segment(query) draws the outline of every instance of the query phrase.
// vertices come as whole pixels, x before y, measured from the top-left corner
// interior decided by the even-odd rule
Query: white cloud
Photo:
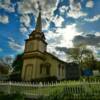
[[[19,20],[23,20],[21,22],[23,21],[25,26],[26,23],[26,25],[27,27],[29,23],[29,19],[30,20],[28,16],[25,15],[32,14],[36,17],[35,18],[36,20],[38,13],[38,3],[37,2],[39,1],[42,8],[41,14],[42,12],[43,26],[43,30],[44,30],[48,29],[49,25],[50,22],[53,15],[53,11],[56,9],[58,2],[58,0],[48,0],[50,1],[46,0],[41,1],[43,0],[23,0],[19,2],[18,3],[18,9],[17,9],[19,13],[23,16],[25,17],[21,17],[23,18]],[[26,31],[25,27],[22,27],[22,29],[20,29],[20,31],[25,32],[26,32]]]
[[[57,7],[58,1],[60,0],[48,0],[50,1],[46,0],[41,1],[43,0],[39,0],[42,7],[42,16],[44,16],[44,18],[48,18],[49,19],[53,16],[53,12]]]
[[[63,6],[59,8],[59,10],[62,16],[66,11],[67,11],[69,7],[65,6]]]
[[[22,14],[27,14],[32,13],[36,16],[38,11],[36,10],[38,10],[38,6],[37,2],[39,1],[42,8],[42,12],[43,16],[48,18],[49,17],[50,18],[52,16],[53,12],[56,7],[58,2],[56,1],[58,0],[48,0],[50,1],[46,0],[41,1],[43,0],[24,0],[21,2],[22,1],[18,2],[18,12]]]
[[[97,15],[92,18],[85,18],[84,20],[88,22],[93,22],[99,20],[100,20],[100,14],[98,15]]]
[[[9,39],[8,43],[10,48],[15,51],[20,52],[24,50],[24,46],[22,45],[21,45],[15,41],[12,37],[7,38]]]
[[[43,18],[42,19],[42,30],[48,30],[49,25],[49,21]]]
[[[14,42],[15,41],[12,37],[8,37],[8,40]]]
[[[47,49],[48,53],[49,51],[50,53],[55,52],[55,46],[53,45],[48,45]]]
[[[14,55],[7,55],[2,58],[5,63],[6,65],[6,63],[10,65],[11,66],[13,62],[14,58]]]
[[[4,51],[2,50],[4,49],[0,48],[0,52]]]
[[[29,15],[22,15],[20,18],[20,22],[26,26],[29,26],[30,24],[30,19]]]
[[[56,50],[54,45],[48,45],[47,51],[54,55],[55,56],[64,61],[66,61],[66,54],[64,52],[60,52]]]
[[[86,7],[91,8],[93,8],[94,4],[92,0],[88,0],[86,4]]]
[[[56,52],[55,47],[67,47],[68,48],[73,47],[73,45],[72,41],[75,36],[82,34],[82,33],[77,32],[76,25],[77,24],[74,24],[70,25],[66,25],[66,27],[64,28],[60,28],[60,27],[55,29],[57,30],[55,32],[51,31],[47,31],[49,32],[46,34],[45,33],[48,44],[48,46],[47,50],[52,53],[55,52],[58,57],[64,60],[67,58],[63,58],[61,55],[61,54],[64,55],[63,52],[57,53],[57,50]],[[64,57],[66,57],[65,55]]]
[[[46,36],[46,40],[49,40],[53,38],[54,39],[56,37],[60,35],[58,34],[57,34],[51,31],[49,31],[44,35]]]
[[[15,12],[15,11],[14,7],[9,7],[11,6],[7,5],[0,4],[0,8],[2,8],[7,11],[10,12]]]
[[[56,27],[61,27],[62,25],[63,20],[64,22],[64,18],[60,16],[56,15],[58,16],[54,16],[52,20],[55,24]]]
[[[23,33],[27,32],[27,31],[26,27],[20,27],[20,32]]]
[[[77,24],[71,24],[73,25],[68,25],[64,28],[60,28],[60,27],[55,30],[57,31],[54,32],[50,31],[46,34],[46,38],[48,43],[47,51],[52,53],[58,57],[59,58],[65,61],[66,61],[66,54],[64,52],[60,52],[56,51],[56,49],[54,48],[59,47],[63,47],[68,48],[73,47],[73,42],[72,41],[75,36],[82,34],[82,33],[77,32],[76,25]]]
[[[100,47],[91,46],[87,46],[88,49],[92,50],[95,58],[100,61],[100,56],[99,51],[100,53]]]
[[[15,12],[15,8],[14,7],[11,3],[11,0],[2,0],[0,3],[0,8],[1,8],[9,12]]]
[[[51,31],[48,31],[48,33],[46,35],[47,42],[48,41],[52,42],[47,44],[58,46],[67,47],[72,47],[73,45],[72,41],[75,36],[78,35],[83,34],[78,32],[77,32],[76,28],[76,24],[71,24],[73,25],[66,25],[66,27],[64,28],[56,28],[56,29],[55,33]],[[53,41],[54,39],[54,42],[49,41],[52,40]],[[57,42],[55,42],[56,39]]]
[[[9,4],[11,3],[11,0],[1,0],[4,2],[2,3]]]
[[[73,10],[80,11],[81,10],[81,6],[80,2],[76,3],[74,2],[70,2],[70,9]]]
[[[70,0],[70,6],[69,6],[70,8],[69,12],[66,14],[70,17],[74,17],[73,18],[77,19],[81,17],[87,16],[87,13],[86,13],[82,11],[81,10],[81,6],[80,2],[76,3],[74,0]]]
[[[80,17],[87,16],[87,13],[85,13],[81,11],[78,12],[74,10],[70,10],[68,13],[69,18],[70,17],[74,17],[72,18],[78,19]]]
[[[96,36],[100,36],[100,32],[96,32],[95,34]]]
[[[58,28],[56,31],[56,32],[61,34],[63,38],[61,41],[61,42],[60,46],[65,47],[72,47],[73,45],[72,41],[73,39],[76,35],[80,35],[82,33],[78,33],[76,29],[76,24],[71,24],[73,25],[68,25],[64,28]]]
[[[4,24],[6,24],[10,21],[9,20],[8,16],[5,15],[1,16],[0,14],[0,22]]]
[[[30,25],[31,20],[29,15],[28,14],[24,14],[20,16],[20,32],[23,33],[30,31],[27,29],[31,26]]]
[[[18,2],[18,12],[21,14],[26,14],[33,13],[34,10],[32,10],[32,4],[27,2],[29,1],[31,0],[28,0],[28,1]],[[34,9],[34,8],[33,7],[33,9]]]

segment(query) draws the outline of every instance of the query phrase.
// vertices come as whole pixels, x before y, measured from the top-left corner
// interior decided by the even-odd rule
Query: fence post
[[[7,93],[10,94],[11,94],[11,81],[8,82],[8,86]]]

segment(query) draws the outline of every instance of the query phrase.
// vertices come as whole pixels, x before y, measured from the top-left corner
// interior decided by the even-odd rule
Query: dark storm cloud
[[[84,45],[88,45],[98,47],[100,46],[100,36],[97,36],[89,34],[89,35],[84,36],[78,35],[80,36],[75,36],[75,39],[74,37],[73,42],[74,46]]]
[[[57,51],[66,52],[67,52],[68,49],[65,47],[57,47],[55,48]]]
[[[59,47],[54,48],[58,51],[63,52],[68,55],[72,55],[70,54],[75,51],[77,54],[77,51],[80,49],[77,48],[73,48],[75,47],[71,48],[61,47]]]

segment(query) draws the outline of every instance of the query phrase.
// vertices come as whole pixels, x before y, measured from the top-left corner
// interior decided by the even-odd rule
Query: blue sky
[[[48,46],[47,50],[57,56],[61,57],[61,59],[65,59],[65,50],[81,44],[85,45],[89,48],[93,50],[95,55],[99,57],[100,53],[100,0],[0,0],[0,57],[11,56],[13,57],[18,54],[22,52],[23,52],[24,48],[25,41],[28,37],[28,33],[29,35],[35,27],[35,23],[38,13],[38,6],[37,2],[40,1],[40,4],[42,8],[42,22],[43,26],[42,29],[46,37],[47,43],[48,41]]]

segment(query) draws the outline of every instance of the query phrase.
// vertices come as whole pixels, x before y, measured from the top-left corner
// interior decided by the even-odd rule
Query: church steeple
[[[41,8],[38,2],[39,8],[39,15],[38,15],[36,24],[35,31],[34,29],[30,35],[29,34],[29,39],[26,40],[28,45],[30,44],[30,47],[26,46],[26,48],[29,48],[24,51],[26,52],[33,52],[34,51],[45,52],[47,47],[47,42],[45,41],[46,39],[44,33],[42,32],[42,28],[41,15]]]
[[[29,38],[34,38],[34,39],[38,37],[39,38],[43,41],[45,41],[45,37],[43,32],[42,31],[42,25],[41,12],[41,7],[39,1],[38,3],[38,8],[39,12],[36,23],[35,30],[33,30],[31,34],[30,33]]]
[[[38,1],[39,9],[39,16],[38,14],[36,25],[35,30],[39,32],[43,31],[42,30],[42,26],[41,19],[41,7]]]

